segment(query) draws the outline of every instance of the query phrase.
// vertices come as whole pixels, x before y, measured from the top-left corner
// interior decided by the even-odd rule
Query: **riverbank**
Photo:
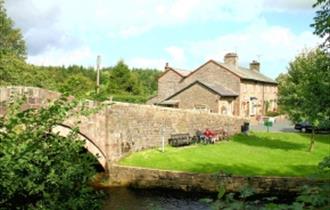
[[[325,183],[329,183],[330,179],[316,179],[296,177],[281,177],[259,176],[235,176],[219,173],[213,173],[209,174],[203,173],[194,173],[174,171],[161,170],[136,167],[132,167],[116,165],[111,165],[107,180],[104,179],[102,183],[103,187],[129,187],[143,189],[150,189],[159,188],[184,191],[189,192],[217,192],[220,186],[224,186],[227,192],[238,192],[245,186],[252,187],[255,191],[257,193],[265,194],[279,192],[298,192],[301,187],[305,185],[309,185],[313,186]]]

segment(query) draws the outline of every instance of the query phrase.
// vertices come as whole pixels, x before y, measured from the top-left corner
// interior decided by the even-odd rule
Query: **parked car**
[[[294,129],[298,130],[302,132],[310,132],[308,133],[312,132],[312,130],[313,126],[307,121],[304,122],[296,123]],[[318,132],[330,132],[330,121],[325,121],[327,122],[321,122],[319,126],[315,128],[315,131]]]
[[[308,122],[303,122],[299,123],[296,123],[294,129],[298,130],[302,132],[312,132],[312,125]]]

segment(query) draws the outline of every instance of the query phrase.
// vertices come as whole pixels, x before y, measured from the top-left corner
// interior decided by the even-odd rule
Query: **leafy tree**
[[[310,25],[315,28],[314,33],[322,38],[325,38],[325,40],[323,44],[323,46],[329,49],[330,47],[330,1],[328,0],[317,0],[313,7],[320,7],[320,10],[316,11],[316,17],[314,17],[314,23]]]
[[[16,56],[19,58],[25,58],[26,54],[26,49],[25,42],[22,37],[21,31],[19,29],[15,29],[13,21],[8,17],[6,13],[6,9],[4,7],[4,0],[0,0],[0,56],[4,55],[5,54],[11,54]]]
[[[112,69],[110,74],[109,87],[110,93],[121,94],[127,93],[132,94],[139,94],[141,91],[139,86],[139,82],[137,81],[137,77],[132,76],[129,67],[125,64],[123,60],[120,60]]]
[[[330,113],[330,97],[329,93],[330,87],[330,59],[329,54],[319,49],[309,51],[302,53],[296,57],[294,61],[289,64],[288,72],[287,76],[283,77],[279,84],[279,102],[283,111],[285,111],[294,122],[303,121],[309,121],[313,126],[309,151],[313,149],[314,141],[315,127],[319,126],[321,122],[329,121]]]
[[[15,103],[11,105],[6,115],[0,118],[0,209],[50,209],[54,210],[71,209],[99,209],[101,205],[100,201],[101,193],[94,190],[89,185],[90,180],[96,173],[93,166],[96,160],[91,154],[84,152],[83,142],[77,138],[77,129],[75,129],[66,137],[61,136],[57,133],[51,133],[52,128],[72,114],[68,111],[75,107],[75,102],[68,103],[64,99],[60,99],[49,106],[37,110],[35,109],[20,111],[20,105]]]
[[[161,71],[154,69],[134,69],[133,68],[132,73],[137,75],[138,79],[141,83],[142,91],[144,95],[155,95],[158,87],[158,83],[157,80],[159,76],[161,73]]]
[[[89,92],[93,91],[95,86],[94,87],[94,83],[92,81],[81,74],[77,74],[73,75],[70,75],[70,77],[66,79],[60,88],[60,91],[67,94],[75,96],[79,98],[83,98],[87,96]]]

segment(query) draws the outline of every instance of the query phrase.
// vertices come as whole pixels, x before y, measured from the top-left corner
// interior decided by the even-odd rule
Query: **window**
[[[249,111],[250,109],[250,116],[256,115],[257,105],[257,100],[254,96],[253,98],[251,97],[250,101],[249,105],[250,103]]]
[[[228,114],[227,107],[223,105],[221,108],[221,114],[223,115],[227,115]]]
[[[204,104],[195,104],[194,107],[194,109],[202,111],[208,111],[209,113],[210,110],[208,105]]]

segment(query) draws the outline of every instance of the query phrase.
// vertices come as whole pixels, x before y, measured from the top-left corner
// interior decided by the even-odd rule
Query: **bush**
[[[54,210],[71,209],[100,209],[102,193],[95,191],[89,184],[92,178],[96,173],[94,166],[96,159],[89,153],[84,152],[84,142],[78,139],[76,128],[66,137],[61,136],[57,133],[51,133],[52,128],[69,116],[69,111],[75,107],[75,103],[67,103],[64,99],[60,99],[48,107],[37,110],[31,109],[20,112],[20,104],[12,104],[7,110],[7,114],[0,118],[0,203],[0,209],[50,209]]]
[[[113,95],[113,101],[118,101],[122,102],[135,103],[142,104],[146,102],[148,98],[146,96],[142,96],[126,95]]]
[[[267,113],[266,111],[266,116],[273,117],[278,116],[281,114],[279,112],[273,111],[268,111]]]

